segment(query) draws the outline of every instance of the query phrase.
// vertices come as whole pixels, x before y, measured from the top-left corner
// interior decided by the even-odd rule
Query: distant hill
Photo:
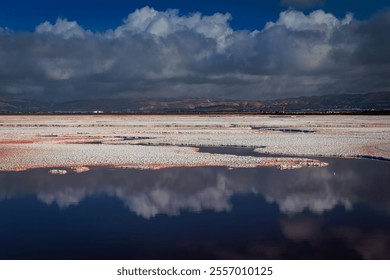
[[[82,100],[69,102],[58,104],[53,108],[57,111],[65,111],[69,112],[74,111],[102,111],[107,112],[136,113],[140,112],[147,113],[151,113],[155,112],[162,113],[189,112],[226,112],[249,111],[253,112],[261,110],[264,107],[262,102],[256,101],[226,100],[219,100],[196,98],[179,100],[175,99],[159,100],[154,100],[124,99],[116,100],[112,99],[108,100]]]
[[[9,97],[1,97],[0,95],[0,113],[18,113],[41,112],[47,112],[51,111],[51,107],[53,106],[53,103],[49,101],[40,101],[25,99],[20,99]]]
[[[78,100],[58,103],[47,101],[42,101],[26,100],[7,98],[0,98],[0,113],[114,113],[230,113],[238,113],[242,112],[257,113],[323,113],[352,112],[373,111],[390,112],[390,92],[374,92],[376,93],[358,94],[328,95],[318,96],[289,98],[263,101],[243,100],[210,99],[202,98],[176,99],[102,99]]]
[[[379,111],[386,110],[390,110],[390,92],[374,92],[376,93],[358,94],[328,95],[282,99],[271,101],[266,104],[268,108],[277,110],[277,107],[284,107],[286,111],[292,112],[297,111],[297,112],[308,111],[322,111],[348,111],[375,110]]]

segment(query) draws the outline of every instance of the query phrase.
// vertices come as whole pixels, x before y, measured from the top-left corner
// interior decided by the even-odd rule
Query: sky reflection
[[[331,165],[323,168],[307,168],[296,170],[279,170],[272,168],[242,169],[229,170],[225,168],[213,167],[182,168],[155,170],[127,170],[99,168],[80,174],[70,172],[65,175],[50,175],[47,170],[31,170],[23,172],[0,172],[0,255],[0,259],[362,259],[390,259],[390,199],[388,162],[340,159],[326,159]]]
[[[205,210],[212,210],[218,212],[231,210],[231,199],[234,195],[257,194],[262,196],[270,203],[276,203],[282,213],[291,215],[301,213],[306,209],[314,213],[320,214],[341,205],[348,210],[358,203],[366,204],[386,212],[390,212],[390,191],[387,187],[390,177],[388,170],[389,164],[385,162],[363,160],[337,159],[327,159],[331,166],[322,168],[307,168],[296,170],[278,170],[270,168],[244,169],[228,170],[224,168],[180,168],[156,170],[126,170],[98,168],[86,173],[79,174],[69,173],[63,176],[59,176],[47,174],[47,170],[32,170],[18,173],[6,172],[0,173],[0,198],[11,198],[29,195],[35,195],[41,201],[47,204],[56,204],[61,208],[77,205],[87,197],[104,195],[118,198],[131,211],[145,218],[151,218],[158,214],[177,215],[183,210],[198,212]]]

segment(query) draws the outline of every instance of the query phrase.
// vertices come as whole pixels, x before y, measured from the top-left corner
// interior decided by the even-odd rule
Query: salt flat
[[[298,116],[242,115],[86,115],[53,115],[51,116],[0,116],[0,170],[5,171],[44,167],[51,168],[73,168],[87,166],[109,166],[123,168],[153,169],[184,166],[223,166],[235,168],[252,168],[262,166],[267,166],[285,169],[326,165],[326,161],[305,158],[310,156],[339,157],[367,157],[390,159],[390,116],[348,116],[344,115]],[[199,152],[197,148],[202,146],[225,147],[249,147],[260,153],[259,157]],[[267,157],[266,154],[277,154],[281,157]]]

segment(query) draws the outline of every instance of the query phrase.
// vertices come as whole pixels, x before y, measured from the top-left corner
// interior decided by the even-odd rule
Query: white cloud
[[[120,26],[103,32],[94,32],[84,29],[75,21],[59,18],[55,23],[45,22],[37,26],[35,33],[24,33],[0,31],[0,88],[4,94],[15,94],[15,84],[19,89],[17,95],[39,99],[66,100],[92,98],[127,97],[195,97],[245,99],[265,99],[296,96],[345,93],[359,93],[390,90],[390,85],[387,74],[390,69],[389,53],[390,43],[386,32],[390,27],[387,12],[365,21],[354,20],[351,13],[340,19],[332,14],[319,10],[306,14],[293,10],[283,11],[276,20],[267,24],[265,28],[256,30],[234,30],[228,25],[232,17],[228,14],[203,15],[199,13],[180,15],[178,10],[158,11],[147,6],[129,14]],[[35,87],[39,92],[22,90]]]
[[[226,38],[233,33],[233,32],[228,23],[231,18],[231,14],[224,14],[216,13],[211,16],[202,16],[199,12],[188,16],[180,16],[178,10],[171,9],[163,12],[156,11],[155,9],[149,7],[145,7],[141,9],[138,9],[134,12],[129,14],[122,25],[118,27],[113,31],[109,31],[107,34],[108,37],[122,37],[129,33],[152,34],[159,37],[165,37],[173,33],[180,31],[191,31],[202,35],[206,37],[217,41],[219,49],[222,50],[226,47]]]
[[[282,26],[288,29],[295,31],[303,31],[307,30],[320,31],[325,31],[329,32],[343,25],[349,24],[353,20],[353,15],[349,12],[344,18],[340,20],[330,13],[326,13],[322,10],[318,10],[314,11],[307,15],[302,12],[293,10],[289,10],[287,11],[281,12],[279,17],[276,22],[268,22],[266,25],[266,29],[276,26]]]
[[[88,32],[83,29],[80,25],[78,25],[76,21],[69,21],[65,19],[58,18],[55,24],[54,25],[47,21],[44,22],[40,24],[36,27],[36,33],[44,34],[45,33],[59,35],[66,39],[75,38],[85,38],[85,37]]]

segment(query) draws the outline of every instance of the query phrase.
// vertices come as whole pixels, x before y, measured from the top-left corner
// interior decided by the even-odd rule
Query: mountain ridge
[[[95,99],[77,100],[62,102],[55,102],[47,100],[41,101],[25,99],[18,99],[10,97],[0,97],[0,113],[4,114],[21,113],[306,113],[325,112],[329,113],[346,112],[377,111],[390,111],[390,91],[359,94],[347,94],[297,97],[276,99],[274,100],[242,100],[195,98],[177,99],[142,99],[138,98],[106,99]]]

